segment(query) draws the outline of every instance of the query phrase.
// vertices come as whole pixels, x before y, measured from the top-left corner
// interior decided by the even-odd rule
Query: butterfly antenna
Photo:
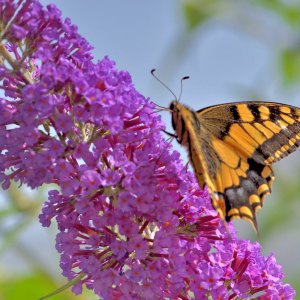
[[[152,69],[151,72],[152,76],[157,80],[166,88],[169,90],[176,100],[177,103],[178,101],[178,100],[176,96],[171,89],[167,86],[159,79],[158,78],[155,74],[154,76],[154,71],[155,73],[156,69]]]
[[[190,78],[189,76],[186,76],[182,78],[181,81],[181,90],[179,98],[177,102],[179,102],[181,98],[183,87],[183,81]]]

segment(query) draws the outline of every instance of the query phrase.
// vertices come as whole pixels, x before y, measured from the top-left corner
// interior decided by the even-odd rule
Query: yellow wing
[[[188,147],[191,160],[199,186],[203,188],[206,182],[210,192],[213,206],[224,220],[229,221],[235,218],[247,219],[258,233],[255,213],[263,204],[264,197],[271,192],[271,187],[274,176],[271,164],[280,160],[296,150],[300,143],[300,112],[298,108],[282,104],[261,102],[242,102],[219,105],[206,108],[196,112],[173,101],[172,122],[180,143]]]

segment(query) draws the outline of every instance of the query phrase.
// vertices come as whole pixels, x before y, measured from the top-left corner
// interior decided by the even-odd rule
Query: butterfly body
[[[172,123],[178,142],[187,147],[191,164],[192,164],[199,185],[202,190],[207,183],[213,206],[223,220],[229,221],[235,218],[247,219],[258,233],[256,217],[256,211],[263,206],[264,197],[271,193],[272,183],[274,176],[272,164],[280,160],[296,150],[300,144],[300,109],[292,106],[277,103],[259,102],[240,102],[218,105],[205,108],[198,111],[194,111],[178,102],[172,101],[169,108],[172,114]]]

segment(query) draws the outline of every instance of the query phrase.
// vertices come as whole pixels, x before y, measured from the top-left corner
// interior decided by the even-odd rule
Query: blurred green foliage
[[[253,1],[253,3],[261,6],[277,14],[285,20],[288,24],[296,29],[300,26],[300,5],[299,1],[292,1],[270,0],[260,0],[258,1]]]
[[[283,79],[285,83],[295,83],[300,80],[300,44],[299,46],[292,49],[285,49],[281,52],[280,56],[280,60],[281,74]]]
[[[188,26],[189,29],[192,30],[196,28],[209,18],[216,13],[217,9],[220,4],[221,1],[217,0],[213,1],[209,0],[204,0],[200,1],[185,1],[183,8],[183,9]]]
[[[1,299],[37,299],[45,295],[45,291],[52,291],[58,288],[58,284],[50,278],[44,274],[39,272],[34,272],[33,274],[26,276],[21,276],[17,278],[6,280],[2,278],[0,285]],[[69,292],[62,293],[55,296],[54,300],[60,300],[85,299],[82,297],[77,297]]]
[[[250,1],[244,0],[183,0],[183,10],[186,22],[189,30],[192,31],[203,25],[205,21],[209,21],[216,16],[226,14],[230,11],[235,12],[237,6],[241,7],[243,5],[247,6],[247,8],[260,9],[267,14],[272,14],[277,16],[287,24],[295,33],[300,32],[300,1],[265,0]],[[278,57],[278,66],[281,71],[280,73],[284,82],[284,83],[293,84],[300,80],[300,40],[296,38],[295,43],[291,43],[290,47],[284,47],[277,53]],[[238,10],[239,14],[242,10]]]

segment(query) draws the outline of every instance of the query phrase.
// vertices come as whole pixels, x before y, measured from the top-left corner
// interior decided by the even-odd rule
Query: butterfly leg
[[[160,130],[162,131],[168,135],[177,139],[177,135],[170,133],[162,129]]]

